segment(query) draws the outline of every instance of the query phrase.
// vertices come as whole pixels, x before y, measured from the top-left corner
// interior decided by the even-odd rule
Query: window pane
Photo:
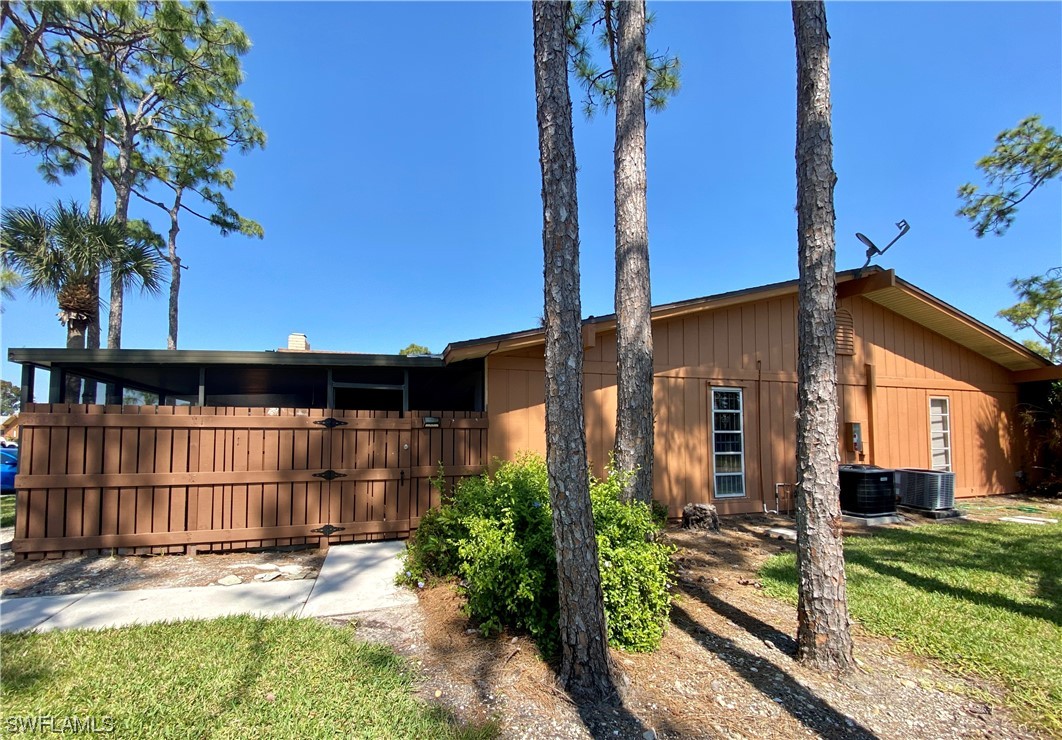
[[[740,414],[729,412],[716,412],[714,415],[715,431],[720,431],[735,432],[741,430],[741,421]]]
[[[740,392],[736,391],[714,391],[713,395],[714,399],[714,408],[718,410],[731,410],[736,411],[740,409]]]
[[[744,494],[743,479],[742,475],[716,475],[716,496],[731,496]]]
[[[742,452],[742,441],[740,433],[721,433],[717,432],[714,436],[715,453],[738,453]]]
[[[930,398],[930,408],[931,414],[947,414],[948,410],[948,399],[944,398]]]
[[[716,454],[716,472],[741,472],[741,454]]]

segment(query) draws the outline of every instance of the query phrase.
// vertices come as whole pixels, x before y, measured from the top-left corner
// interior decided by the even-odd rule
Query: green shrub
[[[657,647],[663,634],[671,603],[670,555],[674,549],[656,540],[661,527],[655,521],[650,507],[640,503],[626,503],[618,499],[625,478],[611,471],[604,481],[591,480],[591,498],[598,548],[602,585],[610,644],[632,651],[651,651]]]
[[[546,654],[557,647],[558,621],[557,579],[546,466],[540,456],[522,455],[514,462],[503,463],[495,474],[462,480],[440,509],[427,515],[409,542],[403,583],[418,586],[437,578],[458,577],[468,612],[488,635],[506,627],[529,632]],[[612,471],[603,482],[591,478],[591,495],[610,645],[628,650],[649,651],[660,643],[670,608],[670,547],[657,540],[659,528],[648,505],[623,503],[617,498],[625,479]]]

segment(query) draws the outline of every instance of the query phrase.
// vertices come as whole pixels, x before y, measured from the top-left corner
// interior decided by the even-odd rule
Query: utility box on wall
[[[845,422],[845,429],[846,451],[862,454],[864,450],[862,432],[862,427],[860,422]]]

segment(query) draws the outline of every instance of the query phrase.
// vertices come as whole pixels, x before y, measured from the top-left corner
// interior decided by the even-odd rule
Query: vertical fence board
[[[72,488],[65,490],[65,529],[64,536],[69,537],[84,536],[84,503],[85,493],[84,489]],[[80,474],[85,472],[85,452],[86,428],[71,428],[68,433],[67,447],[65,451],[66,461],[66,474]],[[71,556],[78,555],[78,551],[67,551],[64,555]]]

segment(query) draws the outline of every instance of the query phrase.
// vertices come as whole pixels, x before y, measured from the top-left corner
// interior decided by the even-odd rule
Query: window
[[[930,397],[929,402],[929,414],[931,451],[931,469],[942,471],[952,471],[950,427],[950,418],[949,399],[945,397]]]
[[[742,400],[742,389],[713,388],[711,392],[712,398],[712,431],[714,470],[714,494],[716,498],[736,497],[745,496],[744,476]]]

